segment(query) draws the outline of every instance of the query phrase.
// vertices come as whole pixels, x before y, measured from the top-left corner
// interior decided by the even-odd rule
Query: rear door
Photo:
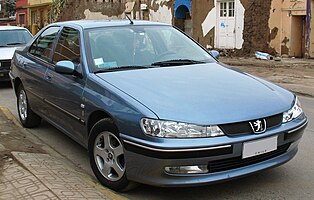
[[[46,84],[45,75],[48,67],[52,65],[51,61],[52,51],[53,45],[61,27],[53,26],[55,27],[50,27],[41,33],[30,47],[27,53],[27,55],[22,61],[22,68],[23,72],[22,81],[28,97],[30,105],[35,112],[45,116],[47,112],[47,108],[44,102],[45,96],[45,90],[50,86]]]
[[[84,137],[83,132],[85,124],[84,119],[84,106],[82,103],[82,96],[85,84],[85,80],[82,71],[80,41],[80,32],[76,28],[64,27],[61,32],[60,36],[57,41],[52,60],[53,66],[49,67],[45,74],[46,80],[50,85],[45,92],[47,97],[46,101],[49,105],[50,110],[49,111],[50,117],[57,126],[76,139],[83,142]],[[55,72],[54,67],[58,61],[72,61],[77,66],[76,71],[76,75],[66,75]]]

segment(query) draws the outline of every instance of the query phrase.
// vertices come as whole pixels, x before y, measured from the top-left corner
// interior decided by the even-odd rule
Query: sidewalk
[[[26,130],[22,128],[7,108],[0,108],[0,200],[19,199],[114,199],[119,200],[125,198],[102,186],[94,179],[75,166],[52,149],[41,142]]]

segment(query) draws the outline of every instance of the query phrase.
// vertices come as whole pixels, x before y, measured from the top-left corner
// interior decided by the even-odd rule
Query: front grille
[[[253,132],[249,123],[249,121],[243,121],[245,122],[240,122],[227,124],[219,125],[219,126],[223,131],[225,134],[230,136],[237,135],[252,133]],[[266,124],[267,128],[268,129],[281,125],[282,121],[282,114],[278,114],[269,117],[263,118],[266,120]]]
[[[0,69],[9,69],[11,65],[11,60],[0,60],[1,65],[0,63]]]
[[[286,144],[278,147],[277,150],[267,153],[261,155],[248,158],[242,159],[242,157],[231,158],[225,159],[209,162],[208,168],[209,172],[210,173],[219,172],[238,168],[250,165],[264,161],[273,158],[282,154],[286,152],[290,145],[290,143]]]

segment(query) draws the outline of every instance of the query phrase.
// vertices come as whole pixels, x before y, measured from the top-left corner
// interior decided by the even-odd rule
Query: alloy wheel
[[[19,114],[22,120],[26,120],[28,115],[27,110],[27,98],[26,94],[24,90],[21,90],[19,94],[19,98],[18,96],[19,100],[18,103]]]
[[[124,153],[123,147],[120,141],[113,133],[105,131],[106,132],[101,132],[96,138],[94,148],[94,158],[98,169],[104,177],[108,180],[112,181],[116,181],[120,180],[123,176],[125,172],[125,168]]]

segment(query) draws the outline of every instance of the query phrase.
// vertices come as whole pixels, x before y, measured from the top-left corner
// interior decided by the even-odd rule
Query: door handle
[[[45,77],[45,79],[49,81],[52,80],[53,76],[52,74],[46,74]]]

